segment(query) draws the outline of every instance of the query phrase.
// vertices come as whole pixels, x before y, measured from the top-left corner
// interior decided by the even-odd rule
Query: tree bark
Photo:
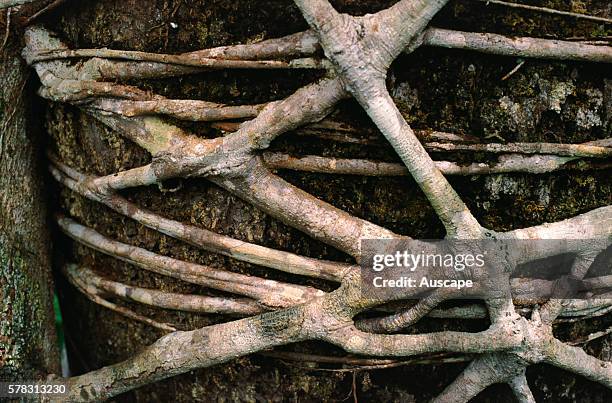
[[[59,374],[59,359],[53,309],[53,290],[51,272],[50,238],[48,234],[46,178],[43,155],[45,139],[42,135],[40,116],[33,110],[37,103],[34,92],[36,88],[30,80],[31,72],[20,57],[21,44],[18,38],[11,36],[0,56],[0,160],[0,380],[11,381],[34,380],[44,378],[49,374]]]
[[[387,81],[402,116],[419,127],[478,134],[482,141],[489,135],[501,135],[510,141],[543,141],[584,142],[598,138],[608,129],[609,106],[601,107],[587,94],[610,92],[604,68],[577,65],[583,83],[576,100],[564,93],[576,82],[569,66],[536,62],[519,73],[508,87],[498,80],[514,66],[514,60],[449,51],[422,50],[398,61]],[[297,10],[284,1],[261,2],[192,2],[166,1],[156,7],[149,2],[133,0],[107,0],[103,2],[81,2],[49,25],[74,48],[108,48],[155,52],[176,53],[285,35],[307,28]],[[210,400],[343,400],[352,387],[352,376],[341,372],[310,371],[306,362],[286,362],[256,355],[208,369],[197,370],[130,393],[122,398],[148,401],[153,399],[187,401],[196,398]],[[604,180],[610,171],[553,176],[497,175],[482,178],[452,179],[453,186],[486,226],[500,231],[569,217],[609,203],[610,185]],[[243,240],[319,258],[349,260],[347,255],[297,232],[206,180],[192,179],[122,192],[130,201],[173,219]],[[438,238],[444,231],[414,180],[386,178],[378,181],[359,178],[282,173],[283,178],[344,210],[402,234],[424,238]],[[68,326],[68,342],[73,366],[79,373],[123,360],[161,336],[161,332],[89,302],[75,289],[62,283],[62,304]],[[146,164],[150,157],[138,147],[73,107],[50,103],[47,118],[51,149],[65,164],[93,175],[105,175]],[[168,97],[197,99],[228,104],[258,104],[283,98],[315,78],[316,72],[212,72],[176,79],[143,81],[134,84]],[[295,279],[191,247],[149,229],[60,187],[57,208],[107,237],[182,260],[280,279]],[[376,400],[424,400],[443,390],[459,368],[421,368],[357,375],[357,394]],[[207,295],[211,291],[143,271],[63,238],[60,245],[67,261],[83,264],[112,280],[149,289]],[[341,148],[321,141],[288,136],[277,140],[272,147],[300,155],[316,150],[319,154],[398,161],[389,148],[375,149]],[[121,302],[138,313],[186,330],[222,321],[221,316],[179,314]],[[389,5],[382,2],[340,1],[336,5],[348,11],[362,13]],[[344,354],[328,345],[313,343],[291,347],[297,351]],[[582,109],[582,115],[596,114],[600,121],[582,122],[599,126],[566,130]],[[349,105],[338,116],[362,124],[364,111]],[[545,28],[542,33],[577,37],[590,27],[561,27],[562,33]],[[220,134],[211,125],[184,125],[202,137]],[[608,392],[581,380],[576,388],[599,397]],[[453,11],[440,16],[445,28],[453,19]],[[405,381],[420,376],[431,380],[419,385]],[[496,398],[495,388],[484,393],[478,400]],[[547,90],[545,98],[530,89],[536,85]],[[486,29],[487,17],[475,11],[482,26]],[[590,197],[583,198],[584,186],[589,186]],[[520,23],[517,30],[534,28]],[[443,328],[457,325],[451,322],[443,322]],[[514,198],[522,198],[521,204],[514,205]],[[296,207],[296,220],[303,213]],[[307,281],[323,288],[326,284]],[[179,185],[178,192],[167,191]]]

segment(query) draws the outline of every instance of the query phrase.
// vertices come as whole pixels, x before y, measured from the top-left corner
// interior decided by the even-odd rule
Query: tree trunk
[[[436,49],[422,49],[395,62],[387,81],[390,91],[408,122],[419,128],[470,134],[480,137],[501,136],[508,141],[584,142],[606,136],[610,129],[610,102],[612,85],[607,65],[529,61],[510,82],[499,79],[515,66],[515,59]],[[308,28],[297,10],[289,1],[172,1],[109,0],[78,2],[46,21],[71,48],[107,48],[172,53],[283,36]],[[408,367],[357,373],[312,369],[307,362],[275,360],[262,354],[242,358],[221,366],[195,371],[128,393],[119,399],[143,401],[229,400],[234,401],[343,401],[354,389],[360,398],[376,400],[423,401],[439,393],[461,370],[461,365]],[[540,175],[518,174],[455,178],[451,182],[484,225],[497,231],[564,219],[610,203],[612,191],[607,172],[556,173]],[[166,217],[212,230],[235,238],[319,258],[350,261],[343,253],[301,234],[205,180],[192,179],[122,192],[128,199]],[[353,214],[414,238],[439,238],[445,232],[415,182],[407,178],[373,178],[280,172],[287,181]],[[154,341],[163,333],[89,302],[80,292],[62,281],[61,298],[72,370],[83,372],[120,361]],[[92,175],[105,175],[143,165],[151,160],[146,152],[74,107],[49,103],[46,120],[51,149],[65,164]],[[162,79],[133,83],[163,96],[234,104],[254,104],[280,99],[317,77],[314,72],[248,71],[210,72],[176,79]],[[58,186],[56,209],[108,237],[179,259],[277,279],[289,277],[201,250],[149,229]],[[595,27],[586,23],[562,25],[550,17],[537,27],[524,19],[524,12],[492,11],[466,1],[449,6],[435,21],[437,26],[506,33],[539,36],[587,36]],[[107,278],[129,284],[175,292],[211,294],[209,290],[149,273],[61,237],[56,246],[65,260],[89,267]],[[345,146],[288,134],[274,143],[272,148],[298,154],[317,154],[398,161],[381,136],[376,147]],[[555,378],[538,369],[533,372],[541,387],[533,393],[552,400],[578,395],[600,398],[608,393],[603,387],[571,378],[557,386]],[[146,308],[135,304],[122,303],[136,312],[182,329],[193,329],[227,319],[216,315],[197,315]],[[344,104],[333,118],[364,127],[370,125],[364,113],[351,101]],[[339,8],[354,13],[373,12],[393,2],[358,1],[335,1]],[[509,389],[492,387],[476,398],[482,400],[513,401]],[[290,347],[293,351],[335,354],[340,350],[315,342]],[[205,138],[219,134],[211,125],[174,122]],[[592,347],[604,354],[609,345],[605,339]],[[483,328],[486,324],[472,323],[471,329]],[[466,161],[466,155],[457,155],[456,161]],[[449,328],[457,325],[451,322],[441,324]]]
[[[46,141],[43,135],[40,116],[37,112],[40,106],[36,98],[30,70],[20,57],[20,52],[23,45],[17,37],[12,36],[0,54],[0,164],[0,381],[23,381],[44,378],[49,374],[59,374],[59,360],[53,309],[53,291],[51,273],[50,239],[48,235],[46,177],[43,152]]]

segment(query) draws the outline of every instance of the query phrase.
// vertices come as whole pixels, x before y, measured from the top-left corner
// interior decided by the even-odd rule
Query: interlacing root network
[[[39,95],[53,101],[73,104],[151,153],[151,164],[99,178],[82,174],[50,155],[52,176],[73,191],[164,234],[212,252],[279,271],[336,282],[340,286],[329,294],[316,288],[226,271],[174,259],[112,240],[60,214],[56,220],[63,231],[78,242],[152,272],[234,294],[236,298],[183,295],[130,286],[100,277],[88,268],[68,265],[64,271],[69,280],[92,300],[118,312],[170,332],[128,360],[68,379],[71,400],[102,400],[152,382],[286,344],[307,340],[323,340],[356,355],[383,357],[437,356],[445,352],[474,358],[464,371],[433,400],[440,402],[468,401],[491,384],[507,383],[521,403],[535,401],[524,374],[527,366],[538,363],[551,364],[612,388],[612,364],[589,355],[581,348],[554,338],[552,324],[602,315],[612,310],[612,294],[593,299],[551,298],[531,307],[514,304],[530,286],[509,279],[519,263],[537,260],[561,251],[531,248],[496,271],[500,276],[483,303],[443,309],[438,306],[454,294],[438,289],[412,306],[370,320],[354,319],[358,314],[391,301],[361,294],[359,266],[310,258],[249,243],[166,218],[135,205],[118,194],[118,190],[154,184],[173,178],[203,177],[285,223],[358,259],[362,239],[404,238],[393,232],[340,210],[291,185],[273,173],[274,168],[361,175],[412,175],[446,228],[447,239],[573,239],[575,259],[569,276],[587,289],[610,288],[611,277],[583,278],[595,256],[609,245],[612,238],[612,205],[562,221],[500,233],[482,227],[443,175],[465,175],[510,172],[544,173],[566,168],[593,169],[609,167],[612,138],[583,144],[476,144],[472,137],[440,132],[415,133],[405,121],[384,85],[388,67],[399,54],[424,46],[450,47],[503,55],[605,63],[612,62],[612,47],[583,43],[454,31],[427,27],[429,22],[447,1],[403,0],[380,12],[359,17],[339,13],[325,0],[294,0],[312,29],[285,37],[252,44],[220,47],[176,55],[102,49],[70,50],[41,26],[28,29],[24,57],[36,70],[42,83]],[[119,82],[127,80],[168,77],[229,68],[252,69],[318,69],[326,72],[325,77],[300,89],[283,100],[258,105],[228,106],[205,101],[168,99]],[[354,135],[355,129],[326,118],[340,100],[354,96],[400,157],[404,165],[364,160],[288,155],[264,152],[275,138],[289,131],[347,142],[371,141]],[[238,315],[246,318],[189,331],[180,331],[105,300],[108,295],[168,309]],[[390,334],[411,326],[425,316],[441,318],[489,318],[490,328],[476,333],[449,331],[420,334]],[[433,161],[427,151],[484,151],[501,154],[497,163],[462,165],[447,161]],[[160,115],[191,121],[211,121],[228,134],[214,139],[200,138],[162,120]],[[391,299],[403,300],[415,297],[413,288],[400,289]],[[241,124],[221,121],[229,119],[245,119]],[[564,288],[549,284],[551,290]]]

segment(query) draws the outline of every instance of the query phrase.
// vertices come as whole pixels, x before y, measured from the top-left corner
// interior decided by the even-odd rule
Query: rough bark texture
[[[39,108],[35,94],[36,87],[29,79],[31,72],[19,56],[22,45],[14,36],[2,50],[0,56],[0,155],[0,380],[30,380],[43,378],[50,373],[59,373],[59,358],[55,332],[51,270],[50,239],[48,235],[46,184],[44,180],[47,176],[44,165],[44,146],[46,142],[40,127],[41,119],[35,108]]]
[[[399,58],[393,66],[386,82],[405,119],[415,127],[473,134],[483,139],[495,135],[508,141],[583,142],[605,137],[610,133],[612,88],[608,65],[530,61],[507,82],[499,79],[516,65],[515,59],[428,48]],[[297,10],[288,1],[238,2],[108,0],[80,2],[48,23],[73,48],[108,48],[173,53],[285,35],[308,28]],[[341,401],[351,392],[353,378],[350,373],[316,371],[303,362],[288,362],[256,355],[166,380],[120,397],[116,400],[235,401]],[[452,179],[453,186],[483,225],[498,231],[560,220],[611,203],[610,170],[599,173],[555,173],[536,176],[517,174]],[[349,261],[347,256],[288,227],[205,180],[191,179],[164,185],[160,192],[145,188],[123,192],[130,199],[169,218],[193,224],[240,239],[319,258]],[[414,181],[408,178],[370,178],[280,172],[284,179],[352,214],[415,238],[438,238],[444,234],[442,225]],[[160,337],[160,332],[90,303],[79,292],[64,284],[62,288],[62,303],[73,370],[84,371],[119,362]],[[68,165],[93,175],[105,175],[148,163],[147,153],[69,105],[49,104],[46,120],[52,148]],[[285,97],[314,78],[314,72],[231,71],[206,73],[190,77],[134,83],[168,97],[198,99],[229,104],[257,104]],[[277,279],[288,277],[211,253],[207,253],[150,230],[64,188],[57,188],[57,208],[106,236],[179,259]],[[600,25],[489,8],[470,2],[452,2],[433,22],[442,28],[491,31],[505,34],[562,37],[591,35],[600,31]],[[356,378],[358,398],[375,400],[422,401],[436,395],[460,372],[462,365],[397,368],[359,373]],[[107,278],[129,284],[175,292],[215,295],[210,291],[142,271],[62,238],[59,248],[65,258],[94,268]],[[610,392],[601,386],[548,369],[532,368],[527,373],[537,383],[533,393],[542,401],[603,400]],[[272,149],[291,153],[399,161],[381,137],[377,147],[345,145],[289,135],[273,142]],[[219,316],[166,312],[135,304],[125,305],[158,321],[177,324],[181,329],[192,329],[221,321]],[[384,8],[393,2],[335,1],[339,10],[361,14]],[[363,112],[352,102],[345,102],[336,117],[359,126],[370,126]],[[486,390],[476,400],[512,401],[511,391],[506,386]],[[296,351],[334,354],[340,350],[312,342],[290,347]],[[590,351],[609,361],[611,346],[607,338],[591,344]],[[206,138],[217,133],[213,127],[175,122]],[[422,329],[453,329],[457,323],[437,320],[421,325]],[[568,325],[559,332],[586,332],[580,325]],[[591,9],[604,8],[605,2],[586,2]],[[487,325],[476,321],[466,326],[474,331]],[[326,289],[326,284],[312,280],[300,281]],[[454,158],[461,163],[470,156],[459,154]],[[176,193],[165,191],[183,185]]]

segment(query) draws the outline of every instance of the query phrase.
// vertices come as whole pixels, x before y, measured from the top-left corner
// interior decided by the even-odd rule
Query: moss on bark
[[[39,121],[33,111],[35,97],[33,85],[28,84],[29,70],[18,56],[22,45],[14,35],[0,54],[0,162],[0,381],[22,381],[42,378],[51,373],[59,374],[59,361],[52,304],[53,296],[51,277],[50,250],[46,212],[46,199],[44,191],[43,140]]]

